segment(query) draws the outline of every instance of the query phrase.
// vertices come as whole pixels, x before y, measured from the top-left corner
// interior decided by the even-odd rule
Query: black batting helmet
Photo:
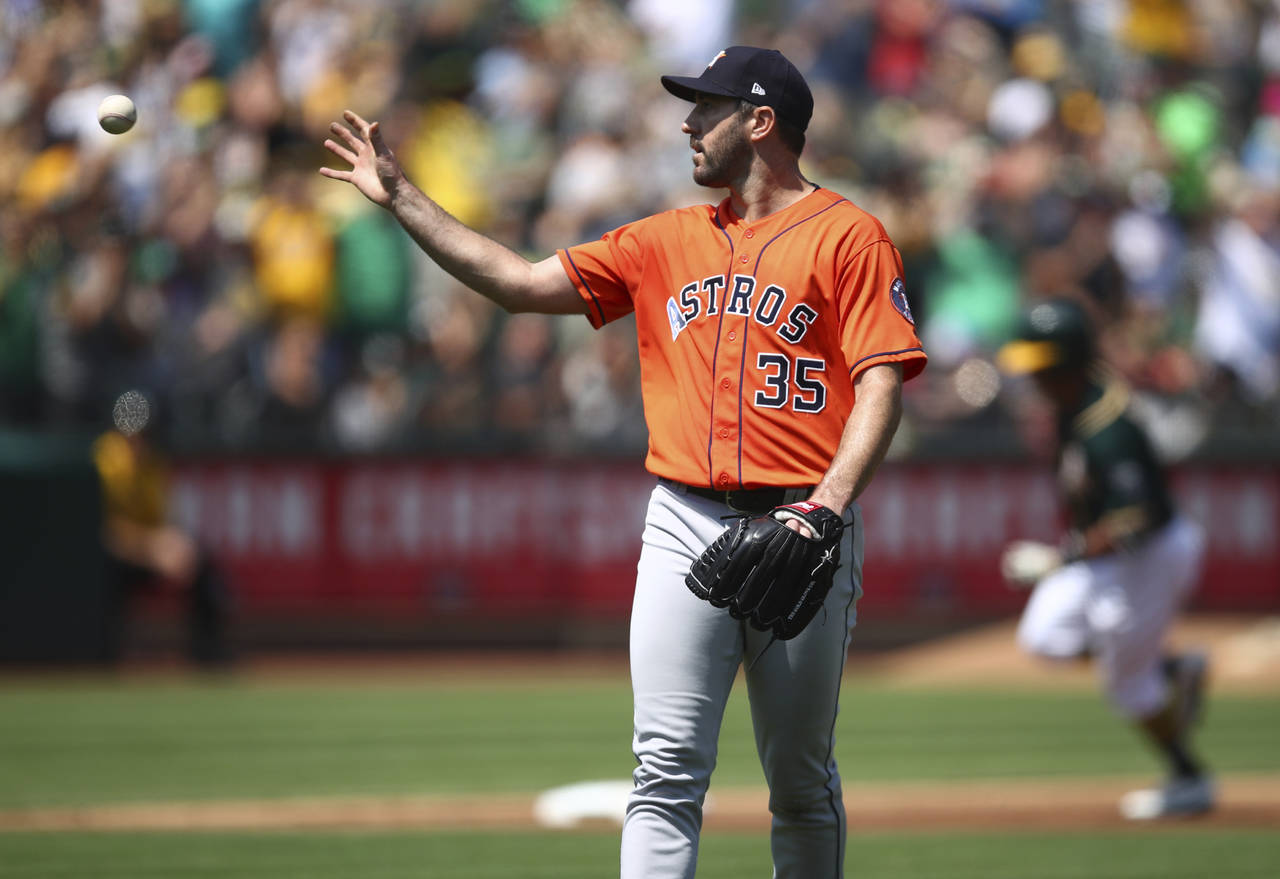
[[[1033,306],[1022,315],[1013,339],[998,350],[997,359],[1002,370],[1013,375],[1027,374],[1058,367],[1085,368],[1096,356],[1091,323],[1083,308],[1071,299],[1055,298],[1045,300]]]

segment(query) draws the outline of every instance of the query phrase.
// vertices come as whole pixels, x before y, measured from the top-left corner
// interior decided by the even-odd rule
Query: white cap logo
[[[753,83],[751,91],[752,94],[762,95],[766,95],[766,91],[761,87],[759,83]]]

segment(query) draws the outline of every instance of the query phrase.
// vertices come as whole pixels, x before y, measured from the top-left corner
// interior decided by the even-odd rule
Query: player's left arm
[[[843,511],[867,488],[887,452],[902,415],[903,366],[900,362],[874,364],[857,374],[855,381],[855,402],[844,428],[839,445],[830,465],[808,500],[839,512]]]
[[[1082,530],[1069,532],[1064,539],[1064,551],[1067,559],[1084,559],[1107,555],[1129,549],[1154,530],[1162,520],[1157,510],[1147,503],[1138,502],[1128,506],[1110,509],[1096,522]]]

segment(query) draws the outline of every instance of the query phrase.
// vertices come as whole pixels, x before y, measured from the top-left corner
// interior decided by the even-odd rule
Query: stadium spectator
[[[538,252],[550,241],[583,240],[625,218],[696,200],[669,139],[656,136],[680,123],[653,84],[657,70],[737,34],[784,49],[812,80],[817,105],[804,159],[808,177],[853,197],[882,219],[904,254],[908,295],[936,368],[907,391],[904,436],[937,449],[959,448],[970,430],[1012,433],[998,394],[972,392],[1027,296],[1073,288],[1099,306],[1106,353],[1154,409],[1174,407],[1199,425],[1175,445],[1185,455],[1234,428],[1275,432],[1280,401],[1280,304],[1274,296],[1280,156],[1280,9],[1274,4],[1225,4],[1199,0],[981,3],[974,0],[878,0],[872,3],[702,4],[693,28],[688,7],[666,2],[456,3],[314,0],[15,2],[0,3],[0,128],[8,148],[0,161],[0,196],[11,208],[0,221],[0,417],[41,425],[91,424],[106,389],[143,382],[171,404],[169,428],[179,448],[272,444],[302,452],[342,441],[367,450],[516,442],[523,448],[594,448],[604,435],[643,445],[644,437],[617,422],[634,414],[625,376],[592,376],[603,356],[585,336],[557,336],[551,354],[523,366],[513,394],[511,364],[497,361],[507,331],[496,313],[455,314],[449,283],[412,256],[402,233],[316,186],[310,153],[338,107],[380,117],[414,178],[466,223]],[[310,319],[316,429],[273,438],[251,415],[271,396],[267,366],[285,319]],[[113,138],[94,124],[95,102],[113,91],[133,95],[141,120],[130,133]],[[367,340],[395,336],[404,356],[368,359]],[[387,413],[364,437],[351,432],[354,412]],[[532,398],[551,410],[513,430]],[[678,40],[668,38],[673,15],[686,23]],[[448,340],[436,320],[463,333]]]
[[[185,608],[186,650],[189,661],[206,668],[223,667],[232,659],[229,632],[231,594],[224,573],[204,548],[170,518],[167,458],[153,440],[156,414],[147,398],[137,391],[126,391],[115,402],[113,416],[116,426],[100,435],[93,446],[93,459],[102,484],[103,512],[103,544],[106,552],[109,598],[108,659],[119,660],[127,647],[129,615],[140,594],[148,590],[171,590],[180,594]]]

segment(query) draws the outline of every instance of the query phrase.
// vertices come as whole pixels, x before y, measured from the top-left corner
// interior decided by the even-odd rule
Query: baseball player
[[[735,45],[718,54],[699,76],[662,76],[667,91],[693,103],[681,129],[689,137],[695,183],[729,191],[722,202],[660,212],[534,264],[460,224],[410,183],[373,124],[348,111],[324,145],[353,168],[320,172],[349,183],[390,211],[438,264],[507,310],[585,315],[595,328],[634,312],[639,344],[643,401],[650,438],[646,466],[657,478],[646,513],[630,628],[636,770],[622,832],[621,874],[624,879],[694,876],[702,814],[729,689],[744,663],[757,747],[770,790],[774,876],[794,879],[842,876],[845,824],[833,739],[838,693],[861,584],[862,528],[856,502],[884,456],[901,414],[901,383],[922,371],[925,361],[904,292],[900,256],[879,222],[841,196],[805,180],[798,162],[814,101],[800,72],[778,51]],[[812,501],[844,516],[841,566],[820,613],[798,636],[771,644],[772,638],[693,595],[684,582],[693,561],[724,531],[726,516],[763,513],[796,501]]]
[[[1103,689],[1116,711],[1136,724],[1168,766],[1169,778],[1161,787],[1128,793],[1120,803],[1121,814],[1133,820],[1205,812],[1214,805],[1214,785],[1188,740],[1200,710],[1206,666],[1202,653],[1163,654],[1164,642],[1171,623],[1198,579],[1206,542],[1201,528],[1177,512],[1160,466],[1145,431],[1126,413],[1127,389],[1097,361],[1086,311],[1069,299],[1057,298],[1038,303],[1026,314],[1016,339],[1000,349],[999,361],[1006,373],[1030,375],[1054,410],[1058,420],[1057,477],[1070,527],[1060,547],[1018,540],[1002,554],[1002,571],[1012,585],[1035,586],[1020,621],[1017,639],[1024,650],[1055,660],[1089,656],[1096,661]]]

